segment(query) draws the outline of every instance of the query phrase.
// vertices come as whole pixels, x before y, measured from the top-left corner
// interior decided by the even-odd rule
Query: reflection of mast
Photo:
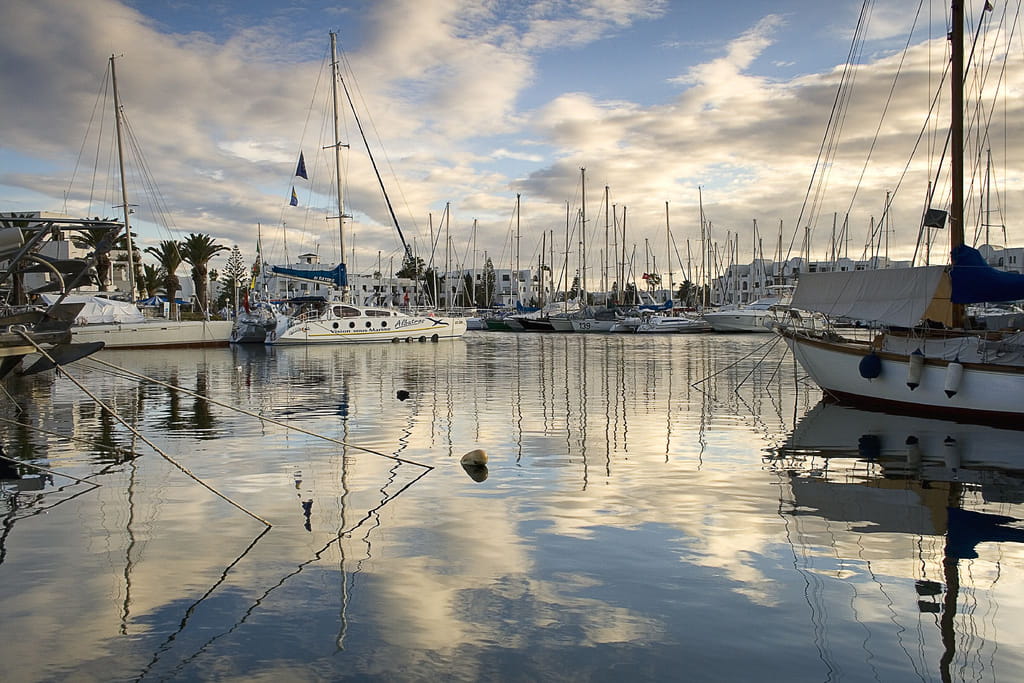
[[[950,667],[956,652],[956,636],[954,627],[959,591],[959,585],[958,558],[950,545],[950,531],[947,524],[945,550],[943,560],[943,570],[946,586],[946,590],[943,602],[943,610],[940,620],[940,630],[943,647],[943,652],[940,662],[940,671],[942,683],[949,683],[952,679],[950,673]],[[958,482],[950,482],[949,487],[947,508],[951,511],[960,507],[962,488],[962,484]]]
[[[134,499],[135,477],[137,469],[134,457],[129,462],[129,483],[127,489],[128,519],[126,525],[126,530],[128,538],[128,544],[125,551],[125,565],[124,569],[125,589],[125,594],[122,606],[120,634],[127,635],[127,626],[130,610],[132,585],[130,576],[133,567],[132,554],[136,541],[133,528],[134,514]]]

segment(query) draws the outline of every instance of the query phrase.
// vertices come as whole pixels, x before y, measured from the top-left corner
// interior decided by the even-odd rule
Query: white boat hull
[[[574,332],[597,332],[601,333],[610,332],[612,328],[617,322],[617,320],[604,320],[591,318],[589,319],[572,319],[571,324]]]
[[[394,317],[376,317],[364,316],[333,319],[300,320],[292,324],[287,321],[268,337],[267,343],[274,345],[403,342],[424,341],[438,341],[460,338],[465,334],[468,325],[465,318],[452,317],[404,316]]]
[[[917,385],[914,389],[908,384],[911,362],[907,353],[881,352],[877,354],[880,362],[880,371],[877,377],[869,380],[861,375],[861,360],[872,351],[866,342],[825,340],[790,330],[780,332],[800,364],[824,392],[842,403],[878,408],[888,408],[936,417],[993,420],[1000,422],[1020,422],[1024,417],[1024,367],[1017,365],[997,365],[989,363],[961,363],[962,374],[952,395],[947,394],[947,383],[950,373],[959,372],[949,358],[925,357]]]
[[[769,325],[772,318],[771,313],[763,312],[755,314],[750,312],[738,311],[721,311],[704,314],[703,318],[709,323],[715,332],[736,333],[771,333]]]
[[[109,323],[72,326],[72,341],[77,342],[104,342],[104,349],[121,348],[158,348],[228,346],[233,325],[232,321],[181,321],[152,319],[141,322],[129,323]]]

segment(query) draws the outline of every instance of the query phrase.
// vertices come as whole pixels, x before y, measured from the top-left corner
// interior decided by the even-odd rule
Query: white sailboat
[[[89,305],[85,313],[80,313],[71,328],[72,338],[74,342],[102,342],[105,349],[114,349],[228,346],[233,322],[224,320],[180,320],[158,317],[147,317],[132,303],[120,303],[88,296],[72,297],[76,302]],[[129,293],[134,296],[134,268],[131,261],[133,250],[130,218],[132,214],[128,200],[122,128],[124,113],[121,109],[116,77],[115,58],[112,54],[109,60],[115,115],[115,126],[125,235],[127,239]]]
[[[820,312],[830,319],[839,317],[870,322],[877,327],[867,339],[840,336],[834,328],[812,329],[795,323],[799,314],[794,312],[790,323],[776,327],[799,362],[827,396],[844,403],[974,421],[984,420],[1019,425],[1024,413],[1024,332],[1013,330],[999,332],[965,329],[964,305],[984,301],[1006,301],[1024,298],[1024,276],[996,271],[986,264],[978,252],[964,243],[964,56],[964,9],[961,0],[952,1],[951,49],[952,119],[950,135],[952,196],[949,214],[952,265],[882,270],[801,274],[792,304],[793,309]]]
[[[720,309],[703,313],[702,317],[712,327],[715,332],[770,333],[772,324],[780,311],[787,309],[792,297],[793,285],[773,285],[769,287],[771,295],[759,299],[747,305]]]
[[[331,283],[333,287],[329,299],[318,304],[308,304],[289,315],[278,315],[276,328],[267,335],[266,343],[272,345],[291,345],[335,343],[438,341],[463,337],[467,328],[467,320],[461,317],[439,316],[432,313],[413,314],[387,307],[357,305],[350,300],[346,265],[342,261],[329,270],[298,269],[275,266],[271,270],[279,275],[310,281]],[[340,245],[340,254],[344,255],[345,216],[342,189],[341,143],[339,133],[338,84],[347,90],[338,68],[336,33],[330,32],[334,135],[333,142]],[[411,258],[412,253],[402,237],[407,257]]]

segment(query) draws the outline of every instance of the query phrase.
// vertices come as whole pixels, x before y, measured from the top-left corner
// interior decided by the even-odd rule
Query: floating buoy
[[[399,400],[403,401],[407,400],[410,396],[409,392],[405,390],[398,390],[396,396]]]
[[[881,358],[873,350],[868,355],[862,358],[859,364],[859,372],[862,377],[869,380],[879,377],[882,370]]]
[[[474,466],[486,465],[488,461],[488,457],[485,451],[481,449],[475,449],[462,456],[461,461],[462,465],[476,465]]]
[[[948,398],[952,398],[958,391],[963,375],[963,366],[958,360],[948,363],[944,386],[944,391]]]
[[[912,390],[916,389],[920,384],[921,377],[924,360],[924,355],[918,348],[909,356],[908,373],[906,385]]]

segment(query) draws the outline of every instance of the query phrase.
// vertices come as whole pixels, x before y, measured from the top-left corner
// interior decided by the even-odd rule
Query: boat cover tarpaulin
[[[921,267],[839,272],[802,273],[791,304],[796,309],[819,312],[832,317],[844,317],[902,327],[912,327],[920,321],[933,300],[945,269],[944,265]]]
[[[81,295],[69,295],[62,300],[67,303],[80,303],[84,304],[75,319],[75,324],[120,323],[134,323],[144,321],[145,317],[139,309],[132,303],[119,301],[98,297]],[[51,295],[41,295],[42,299],[50,306],[59,297]]]
[[[964,304],[988,302],[1004,302],[1024,299],[1024,275],[998,270],[988,265],[977,250],[965,244],[954,249],[952,254],[954,266],[951,270],[952,290],[952,299],[954,303]]]
[[[295,267],[271,266],[271,270],[276,274],[307,280],[332,283],[337,288],[347,287],[347,269],[345,263],[340,263],[333,268],[329,269],[315,266],[307,268]]]

